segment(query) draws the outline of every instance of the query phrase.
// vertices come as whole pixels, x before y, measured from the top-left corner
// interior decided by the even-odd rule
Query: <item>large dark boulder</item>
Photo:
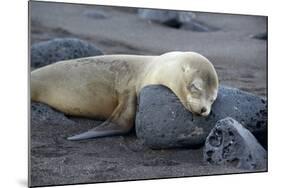
[[[229,165],[233,167],[250,170],[266,170],[267,166],[267,153],[265,149],[257,142],[256,138],[252,135],[250,131],[245,128],[239,123],[235,120],[228,117],[217,122],[215,127],[211,131],[206,140],[204,149],[203,151],[204,159],[207,163],[219,165]]]
[[[36,43],[31,46],[31,66],[35,68],[41,67],[58,61],[72,59],[93,56],[100,55],[104,54],[101,51],[92,44],[83,40],[78,39],[74,38],[59,38],[51,40],[37,43]]]
[[[250,130],[266,148],[267,142],[267,102],[265,98],[261,97],[242,91],[238,89],[220,86],[217,99],[213,105],[210,115],[207,117],[196,116],[186,110],[179,100],[171,90],[163,86],[157,85],[151,85],[142,89],[139,96],[139,101],[135,124],[137,137],[143,140],[145,144],[152,148],[158,149],[160,148],[183,147],[195,147],[203,145],[208,135],[218,120],[228,117],[232,117],[241,123],[245,127]]]

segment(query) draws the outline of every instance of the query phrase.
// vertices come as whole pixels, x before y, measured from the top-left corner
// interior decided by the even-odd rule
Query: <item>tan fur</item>
[[[133,126],[136,107],[136,97],[144,86],[155,84],[160,84],[170,88],[179,98],[181,102],[187,109],[193,113],[206,116],[210,113],[212,102],[216,99],[218,88],[218,80],[216,72],[213,66],[205,57],[193,52],[171,52],[158,56],[117,55],[106,55],[63,61],[32,71],[31,76],[31,100],[45,103],[69,115],[108,119],[100,126],[87,132],[86,136],[77,135],[69,139],[74,140],[105,136],[127,133]],[[204,107],[206,111],[202,113]]]

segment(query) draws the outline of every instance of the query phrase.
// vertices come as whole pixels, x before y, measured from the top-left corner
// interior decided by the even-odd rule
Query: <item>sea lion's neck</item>
[[[139,76],[141,76],[142,77],[140,83],[137,87],[138,94],[142,88],[149,85],[162,85],[167,87],[172,90],[174,94],[178,97],[185,107],[186,100],[185,99],[184,83],[182,83],[184,79],[182,78],[183,74],[182,75],[181,67],[177,62],[161,61],[157,61],[153,62],[153,60],[147,67],[143,74]]]

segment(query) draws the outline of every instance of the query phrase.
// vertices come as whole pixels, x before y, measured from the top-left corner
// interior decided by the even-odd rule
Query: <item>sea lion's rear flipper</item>
[[[136,106],[136,98],[134,94],[129,92],[125,92],[127,93],[124,93],[120,96],[119,103],[114,111],[111,116],[107,120],[97,127],[94,128],[86,132],[70,137],[66,138],[69,140],[81,140],[93,138],[97,138],[107,136],[111,136],[125,134],[129,132],[133,126],[134,125],[134,121]]]
[[[67,139],[72,141],[89,139],[92,138],[97,138],[107,136],[112,136],[117,135],[124,134],[129,131],[122,128],[122,127],[117,125],[117,124],[107,121],[101,124],[101,125],[83,133],[73,136],[67,138]]]

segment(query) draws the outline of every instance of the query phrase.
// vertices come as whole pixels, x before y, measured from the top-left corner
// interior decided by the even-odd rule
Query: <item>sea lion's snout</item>
[[[193,105],[189,104],[187,104],[188,109],[187,107],[187,109],[193,114],[198,116],[202,116],[205,117],[209,115],[211,110],[211,105],[210,107],[207,105],[201,106],[200,107],[198,103],[193,102]]]
[[[201,114],[205,113],[207,110],[205,107],[202,107],[201,110]]]
[[[209,115],[210,111],[210,109],[209,111],[207,107],[202,107],[200,111],[200,116],[204,116],[204,117]]]
[[[209,111],[207,107],[203,107],[201,108],[197,111],[193,113],[196,114],[196,115],[205,117],[209,115],[210,113],[210,109]]]

